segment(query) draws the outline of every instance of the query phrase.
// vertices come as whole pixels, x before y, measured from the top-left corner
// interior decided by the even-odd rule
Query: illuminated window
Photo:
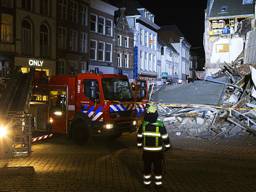
[[[22,49],[21,48],[22,54],[30,56],[33,54],[33,31],[31,22],[28,20],[23,20],[22,25],[22,41],[21,45]]]
[[[49,31],[48,27],[44,24],[40,26],[40,52],[42,57],[48,57],[49,55],[49,40],[50,42],[49,35]]]
[[[63,19],[67,19],[67,15],[69,14],[67,14],[68,10],[67,5],[67,0],[58,0],[58,8],[60,12],[60,18]]]
[[[0,32],[1,38],[0,40],[3,42],[9,42],[9,43],[13,42],[13,16],[11,15],[5,14],[1,14],[0,23]]]

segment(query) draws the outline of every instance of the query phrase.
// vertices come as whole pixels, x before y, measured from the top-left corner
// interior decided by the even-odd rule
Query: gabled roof
[[[244,3],[242,2],[247,0],[213,0],[212,8],[210,5],[210,3],[208,3],[208,17],[219,17],[232,16],[243,15],[254,14],[254,4],[255,0],[252,0],[253,3],[251,4],[242,4]]]
[[[166,43],[166,44],[179,42],[181,37],[185,37],[184,36],[181,31],[180,31],[176,25],[165,25],[167,26],[162,26],[158,32],[159,39],[162,40],[160,41],[165,43]]]
[[[137,9],[141,8],[145,8],[136,0],[105,0],[105,1],[114,5],[120,8],[125,7],[126,9],[126,16],[136,15],[140,15],[139,11]]]

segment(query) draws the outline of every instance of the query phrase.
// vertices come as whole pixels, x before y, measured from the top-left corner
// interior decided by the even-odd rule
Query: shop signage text
[[[29,61],[29,66],[42,67],[44,62],[43,60],[29,59],[28,63]]]

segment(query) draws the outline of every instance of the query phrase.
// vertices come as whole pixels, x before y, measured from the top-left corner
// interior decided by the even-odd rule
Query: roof
[[[126,16],[136,15],[140,15],[139,11],[137,9],[141,8],[145,8],[136,0],[103,0],[105,1],[116,6],[120,8],[125,7],[126,9],[126,13],[125,11]]]
[[[158,34],[160,41],[166,44],[179,42],[181,37],[185,37],[184,36],[181,31],[180,31],[176,25],[168,25],[166,26],[162,26],[158,32]]]
[[[211,8],[210,4],[208,4],[208,17],[221,17],[230,16],[243,15],[254,14],[254,4],[255,0],[251,0],[253,3],[251,4],[243,4],[243,1],[247,1],[245,0],[214,0]],[[249,2],[250,0],[246,0]]]
[[[162,46],[166,46],[174,52],[179,55],[178,51],[177,51],[171,43],[161,41],[161,39],[158,39],[158,44]]]

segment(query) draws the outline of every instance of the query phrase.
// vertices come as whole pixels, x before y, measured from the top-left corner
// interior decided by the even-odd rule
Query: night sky
[[[204,10],[206,7],[207,0],[175,0],[177,1],[171,0],[139,0],[140,3],[146,8],[156,15],[156,19],[155,21],[159,26],[165,25],[169,25],[176,24],[189,42],[194,47],[203,47],[204,18]]]

